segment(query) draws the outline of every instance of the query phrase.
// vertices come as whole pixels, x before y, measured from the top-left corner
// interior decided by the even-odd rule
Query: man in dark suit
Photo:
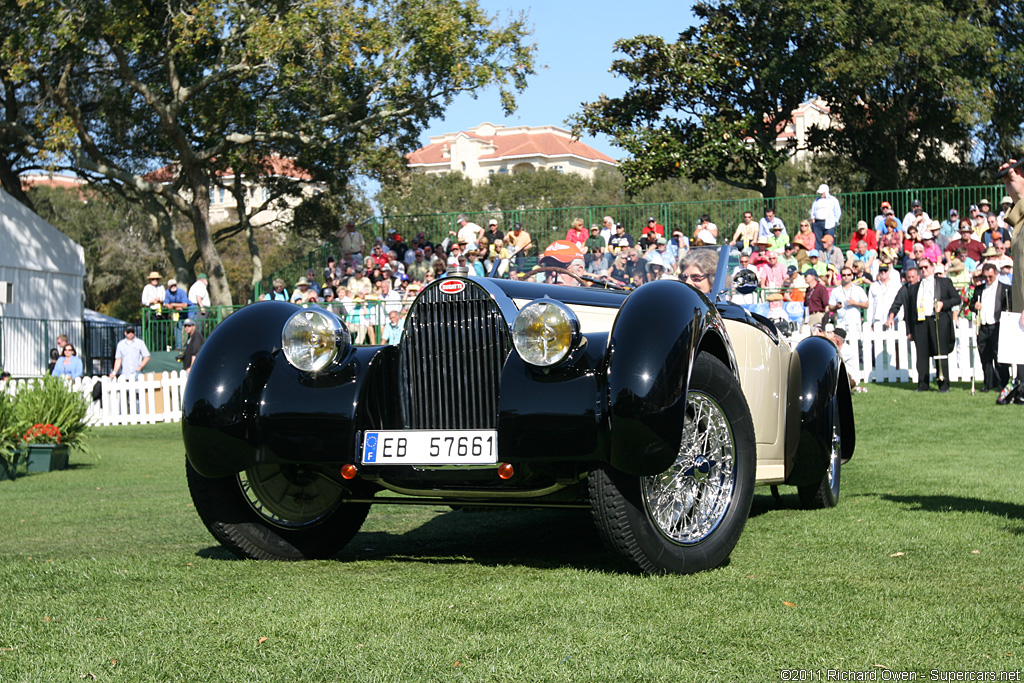
[[[1006,385],[1009,379],[1009,365],[997,363],[1000,314],[1004,311],[1012,311],[1011,287],[998,280],[998,272],[994,263],[985,263],[982,268],[984,283],[976,288],[970,302],[970,309],[980,314],[980,325],[977,336],[979,353],[984,373],[984,385],[981,391],[1000,390]]]
[[[917,355],[918,391],[928,391],[929,385],[929,357],[936,356],[940,392],[949,392],[948,354],[954,349],[955,341],[952,310],[962,302],[949,278],[935,276],[935,266],[930,259],[925,258],[917,261],[922,280],[909,288],[906,315],[908,335],[914,342]]]

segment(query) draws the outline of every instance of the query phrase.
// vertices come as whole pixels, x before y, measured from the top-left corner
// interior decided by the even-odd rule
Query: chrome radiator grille
[[[501,369],[512,347],[510,331],[498,307],[485,290],[466,281],[465,290],[455,294],[442,293],[437,286],[429,288],[416,301],[406,321],[400,349],[404,421],[406,429],[495,429]]]

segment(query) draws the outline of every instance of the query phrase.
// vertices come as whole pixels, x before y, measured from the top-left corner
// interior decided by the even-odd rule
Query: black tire
[[[217,541],[241,558],[290,561],[330,558],[341,550],[358,532],[369,511],[369,504],[347,504],[342,501],[342,489],[314,471],[295,466],[261,465],[228,477],[208,478],[198,474],[186,460],[188,486],[199,516]]]
[[[841,465],[841,431],[838,410],[838,397],[833,397],[830,406],[830,411],[832,422],[832,430],[831,449],[828,455],[829,463],[825,473],[818,484],[799,486],[798,491],[801,506],[807,509],[816,509],[837,507],[839,501]]]
[[[687,419],[682,446],[676,462],[666,472],[650,477],[630,476],[608,466],[590,473],[588,485],[594,520],[605,542],[645,574],[691,573],[714,568],[726,561],[739,539],[748,516],[753,498],[756,462],[756,446],[752,419],[739,383],[724,363],[711,355],[699,353],[692,368],[687,398]],[[708,429],[717,421],[718,430]]]

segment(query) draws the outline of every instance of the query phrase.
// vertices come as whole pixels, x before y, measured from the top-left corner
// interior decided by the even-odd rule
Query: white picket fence
[[[120,377],[112,380],[108,377],[85,377],[72,380],[72,386],[92,401],[87,417],[90,423],[96,425],[146,424],[180,421],[182,412],[182,398],[188,374],[184,371],[143,374],[133,379]],[[28,379],[10,381],[6,390],[15,395],[20,388],[34,380]],[[93,400],[95,384],[101,385],[100,400]]]
[[[865,329],[858,336],[850,335],[846,343],[850,350],[846,355],[848,373],[861,382],[917,382],[916,350],[912,341],[908,340],[903,322],[896,327],[886,331]],[[975,331],[962,323],[956,329],[956,348],[948,356],[950,381],[971,381],[972,374],[976,381],[983,381],[983,372],[978,354]],[[794,346],[803,335],[790,338]],[[934,360],[931,365],[933,379],[935,374]]]

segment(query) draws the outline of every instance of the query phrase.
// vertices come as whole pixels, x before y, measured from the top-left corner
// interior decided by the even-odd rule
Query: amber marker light
[[[353,479],[357,476],[358,472],[357,467],[353,464],[346,464],[341,467],[341,475],[344,479],[349,480]]]
[[[510,479],[514,474],[514,469],[512,465],[508,463],[502,463],[498,468],[498,475],[501,479],[506,480]]]

